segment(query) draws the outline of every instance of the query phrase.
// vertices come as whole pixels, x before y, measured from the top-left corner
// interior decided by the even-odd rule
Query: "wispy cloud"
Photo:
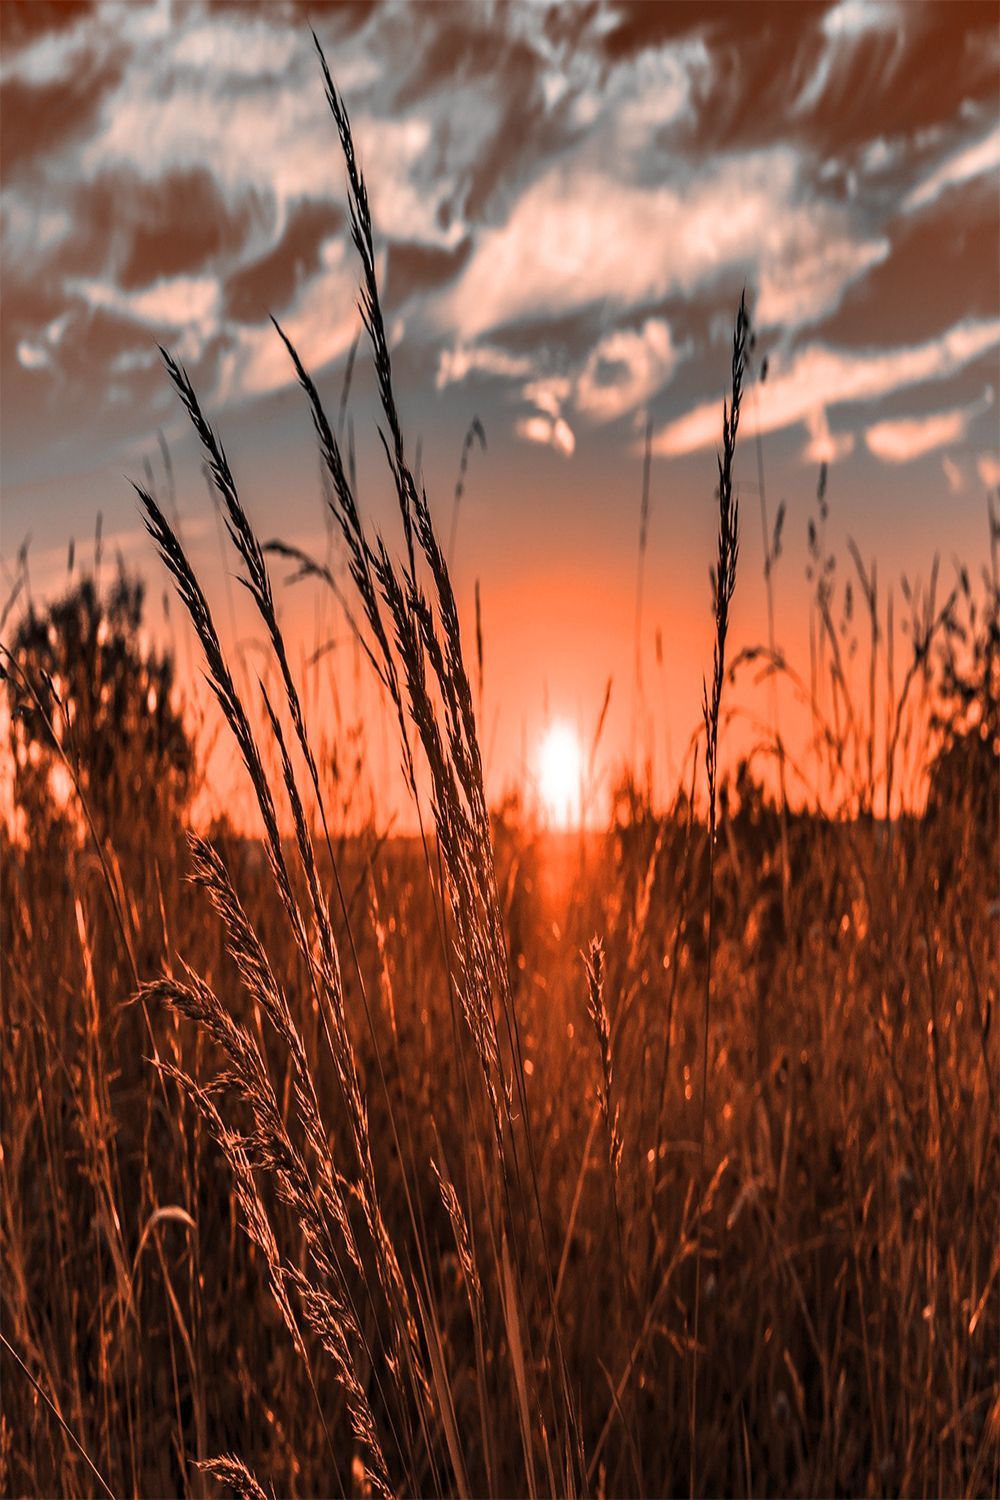
[[[959,409],[923,417],[885,421],[869,427],[865,433],[865,442],[871,452],[885,462],[896,464],[908,462],[936,449],[952,444],[963,436],[967,425],[965,413]]]
[[[527,441],[538,444],[551,446],[566,457],[572,456],[576,444],[575,435],[566,420],[560,416],[538,412],[530,416],[519,419],[515,427],[516,435]]]
[[[67,290],[83,299],[91,308],[103,308],[147,325],[151,328],[189,329],[217,319],[220,302],[220,287],[214,276],[179,276],[160,279],[148,287],[135,291],[123,291],[112,283],[98,280],[74,279],[67,282]]]
[[[574,396],[577,409],[599,422],[607,422],[637,408],[660,390],[671,377],[681,355],[673,340],[669,324],[663,318],[649,318],[637,329],[621,329],[606,335],[594,346],[577,380]]]
[[[977,457],[977,472],[983,484],[990,489],[1000,488],[1000,461],[995,454],[983,453]]]
[[[309,370],[316,372],[347,351],[357,331],[358,317],[354,300],[355,282],[342,241],[331,244],[323,271],[304,284],[287,314],[282,316],[282,325]],[[222,402],[243,400],[282,389],[294,379],[287,352],[268,319],[257,325],[230,329],[219,369],[217,400]]]
[[[963,184],[977,177],[996,173],[1000,166],[1000,128],[995,128],[979,141],[961,148],[949,156],[906,197],[903,204],[904,210],[911,211],[932,204],[949,188]]]
[[[582,163],[574,170],[561,165],[544,173],[522,192],[503,224],[480,231],[476,248],[455,288],[439,299],[437,322],[470,340],[523,319],[565,316],[603,302],[624,310],[712,286],[722,280],[745,279],[764,289],[757,317],[766,324],[787,326],[816,320],[835,308],[848,285],[887,253],[888,245],[853,222],[852,211],[844,204],[811,202],[804,183],[806,162],[792,147],[775,147],[721,158],[671,184],[638,184]]]
[[[706,21],[702,13],[597,0],[593,6],[426,6],[320,7],[316,20],[351,112],[385,258],[387,306],[406,321],[408,357],[438,391],[471,378],[493,383],[507,430],[568,455],[586,428],[677,405],[678,370],[703,370],[720,305],[730,306],[743,281],[756,291],[755,325],[782,342],[757,403],[764,430],[803,423],[809,460],[846,458],[863,432],[870,452],[921,441],[868,410],[830,421],[829,410],[961,370],[987,323],[945,327],[984,298],[921,308],[938,338],[901,350],[900,318],[876,294],[907,255],[900,211],[930,235],[950,187],[997,172],[1000,134],[993,128],[992,25],[969,44],[940,7],[853,0],[789,13],[773,32],[736,5]],[[95,431],[116,398],[115,431],[151,423],[153,338],[169,339],[215,406],[276,393],[293,378],[264,316],[278,312],[316,371],[345,353],[356,327],[356,270],[345,225],[343,172],[308,33],[294,5],[164,4],[97,4],[74,21],[46,6],[4,33],[5,170],[17,159],[3,196],[7,402],[29,413],[57,396]],[[719,413],[711,402],[660,427],[662,453],[715,443]],[[870,348],[847,351],[860,327]]]
[[[891,419],[870,426],[865,433],[865,441],[869,451],[885,462],[897,464],[909,462],[937,449],[959,442],[965,437],[971,421],[992,403],[991,390],[984,399],[970,405],[913,418]]]
[[[453,383],[459,383],[474,375],[504,378],[524,378],[535,371],[535,360],[528,354],[518,354],[487,344],[481,344],[471,347],[459,346],[443,349],[439,357],[436,378],[437,388],[441,389]]]
[[[891,40],[900,35],[902,19],[899,5],[890,0],[841,0],[824,11],[820,24],[823,46],[814,70],[793,105],[793,112],[801,114],[816,107],[820,103],[838,73],[849,70],[855,49],[881,36]]]
[[[831,433],[826,407],[820,407],[807,414],[805,421],[810,436],[802,455],[804,461],[813,465],[827,464],[831,465],[844,459],[855,449],[855,438],[852,432]]]
[[[958,495],[963,492],[965,485],[965,479],[960,465],[948,455],[943,455],[942,460],[942,469],[951,495]]]
[[[919,345],[886,350],[845,351],[814,344],[798,351],[784,366],[775,368],[746,411],[746,430],[767,433],[808,421],[817,411],[849,403],[877,400],[896,390],[951,376],[1000,342],[1000,318],[959,323],[942,336]],[[719,439],[720,403],[709,400],[661,428],[654,441],[655,452],[666,455],[678,455],[711,446]]]

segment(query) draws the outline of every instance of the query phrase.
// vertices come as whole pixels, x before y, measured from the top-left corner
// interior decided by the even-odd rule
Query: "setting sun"
[[[546,813],[554,826],[564,828],[572,826],[580,820],[583,758],[578,737],[574,730],[565,723],[556,723],[550,727],[541,743],[539,754],[539,790]]]

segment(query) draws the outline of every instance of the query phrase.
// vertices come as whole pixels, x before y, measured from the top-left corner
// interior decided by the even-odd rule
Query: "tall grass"
[[[711,687],[703,686],[703,719],[705,735],[705,765],[708,795],[708,919],[702,1035],[700,1158],[704,1169],[709,1090],[710,1017],[716,905],[715,864],[718,806],[719,735],[730,611],[735,589],[739,544],[739,512],[734,486],[734,465],[741,408],[749,328],[744,295],[737,314],[733,345],[731,400],[723,410],[722,448],[718,456],[719,523],[716,564],[712,574],[715,633]],[[697,1365],[701,1302],[701,1202],[699,1202],[693,1333],[693,1367],[691,1385],[691,1488],[694,1492],[697,1424]]]
[[[271,669],[253,691],[239,682],[177,528],[148,482],[136,487],[149,533],[189,618],[260,823],[259,838],[188,832],[152,815],[155,786],[105,826],[89,815],[81,747],[58,735],[59,688],[16,643],[6,656],[21,837],[4,828],[3,1411],[0,1478],[7,1494],[341,1494],[996,1493],[1000,1484],[1000,1401],[997,1394],[1000,1167],[995,1099],[995,753],[999,735],[997,576],[911,597],[914,646],[878,737],[874,698],[855,704],[820,534],[813,680],[798,679],[776,643],[726,661],[739,546],[734,463],[749,337],[746,307],[739,308],[719,461],[714,657],[704,699],[705,800],[685,780],[665,813],[636,795],[604,834],[565,843],[490,811],[458,607],[429,501],[413,470],[394,388],[368,199],[346,108],[318,54],[346,165],[352,234],[361,267],[361,315],[374,363],[402,546],[366,526],[342,440],[298,351],[279,327],[318,441],[331,519],[348,563],[348,598],[328,565],[257,538],[223,445],[185,371],[165,352],[167,371],[201,444],[237,567],[270,647]],[[342,836],[327,763],[315,744],[276,609],[268,559],[278,551],[330,588],[390,706],[421,834],[413,840]],[[724,783],[719,762],[730,684],[756,670],[805,699],[830,804],[797,814],[771,803],[749,769]],[[45,754],[61,754],[82,820],[54,808],[18,727],[25,702],[46,716]],[[928,811],[875,821],[878,799],[890,812],[933,751],[940,751]],[[871,673],[893,637],[870,588]],[[772,738],[765,748],[805,784],[811,773]]]

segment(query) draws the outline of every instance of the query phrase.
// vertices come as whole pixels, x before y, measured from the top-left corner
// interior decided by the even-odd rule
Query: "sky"
[[[479,582],[485,646],[483,736],[495,791],[532,760],[532,745],[553,718],[592,731],[611,679],[607,753],[625,753],[638,735],[665,778],[677,772],[711,660],[710,590],[716,462],[735,311],[745,287],[758,337],[738,459],[744,538],[733,619],[737,645],[762,639],[765,621],[758,458],[770,517],[786,503],[783,555],[774,573],[777,641],[793,656],[808,634],[807,532],[821,463],[828,465],[829,543],[846,578],[849,537],[885,581],[929,577],[934,554],[979,566],[987,554],[986,493],[1000,482],[997,417],[1000,32],[995,5],[844,0],[831,4],[514,3],[83,3],[3,0],[2,22],[2,280],[0,460],[3,578],[9,585],[25,538],[34,595],[64,587],[69,538],[81,552],[101,512],[106,546],[149,577],[151,601],[163,587],[127,481],[170,456],[187,543],[238,635],[242,631],[196,449],[161,368],[157,343],[183,361],[225,444],[257,530],[323,552],[327,534],[310,420],[267,315],[279,317],[336,412],[358,323],[358,269],[345,223],[344,170],[308,26],[314,26],[350,113],[370,191],[400,410],[443,536],[450,534],[462,437],[477,416],[487,440],[470,451],[453,563],[468,633]],[[363,511],[397,549],[402,544],[375,432],[371,370],[362,344],[349,397]],[[302,585],[280,591],[285,621],[305,654],[337,623]],[[642,706],[636,691],[637,547],[646,425],[651,433],[650,513],[638,623]],[[329,652],[313,698],[351,693],[348,648]]]

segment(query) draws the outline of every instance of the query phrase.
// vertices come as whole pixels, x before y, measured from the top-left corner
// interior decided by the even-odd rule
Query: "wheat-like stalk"
[[[719,520],[716,565],[713,574],[713,597],[715,628],[711,689],[706,685],[703,691],[703,720],[706,740],[705,761],[708,790],[709,901],[706,969],[702,1018],[701,1108],[700,1121],[700,1158],[704,1174],[709,1077],[710,1013],[716,896],[715,869],[718,796],[718,746],[730,610],[735,587],[739,542],[739,513],[733,473],[750,327],[744,293],[738,309],[733,337],[731,399],[723,404],[722,447],[718,457],[718,486]],[[697,1422],[698,1349],[700,1333],[702,1205],[699,1201],[693,1327],[691,1390],[690,1394],[691,1492],[695,1490]]]

